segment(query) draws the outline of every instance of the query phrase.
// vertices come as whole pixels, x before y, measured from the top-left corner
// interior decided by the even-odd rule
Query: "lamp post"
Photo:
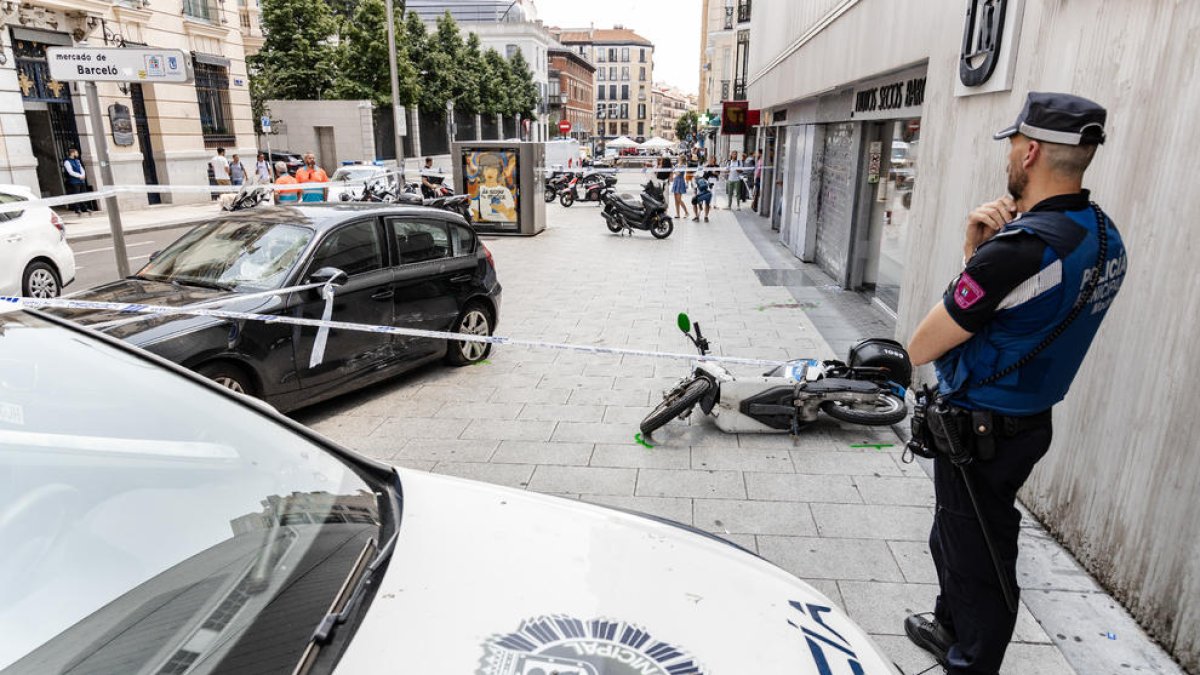
[[[396,43],[394,9],[394,0],[386,0],[386,10],[387,32],[390,78],[393,119],[393,127],[396,159],[402,178],[404,165],[403,152],[403,139],[404,133],[403,124],[407,121],[402,114],[402,109],[399,102],[399,92],[398,71],[396,57]]]

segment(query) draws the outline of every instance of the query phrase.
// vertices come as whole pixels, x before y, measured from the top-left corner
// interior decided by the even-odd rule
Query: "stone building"
[[[696,109],[696,101],[694,96],[685,93],[676,88],[664,83],[655,83],[652,89],[651,100],[652,116],[651,135],[656,135],[671,141],[685,140],[677,138],[675,130],[676,122],[685,112]]]
[[[49,77],[45,50],[50,47],[156,47],[182,49],[190,60],[196,79],[190,84],[98,84],[105,123],[100,133],[108,134],[112,167],[116,184],[208,185],[207,161],[220,146],[252,160],[255,150],[245,55],[263,43],[256,7],[243,1],[191,0],[169,5],[136,0],[31,0],[0,3],[0,19],[5,23],[0,52],[0,181],[25,185],[44,197],[64,194],[62,163],[71,147],[79,148],[93,186],[97,185],[98,170],[91,126],[82,84],[59,82]],[[183,203],[208,200],[207,193],[121,195],[122,207],[135,208],[161,202]],[[134,134],[112,136],[112,118],[131,117]]]
[[[561,45],[555,45],[550,48],[550,70],[549,107],[552,136],[558,120],[567,119],[571,124],[570,136],[584,142],[595,134],[595,114],[594,103],[596,66],[576,51]]]
[[[719,122],[725,101],[744,101],[747,97],[748,68],[750,51],[752,4],[751,0],[702,0],[702,9],[698,110],[711,116]],[[719,156],[726,157],[730,150],[742,150],[746,148],[745,137],[741,135],[731,136],[720,134],[718,126],[713,126],[704,142],[715,144]],[[777,20],[790,14],[794,7],[778,8]]]
[[[595,84],[596,88],[595,105],[597,125],[596,135],[605,139],[628,136],[640,142],[649,137],[651,92],[654,64],[654,44],[631,30],[619,25],[611,29],[550,29],[560,42],[596,65]]]

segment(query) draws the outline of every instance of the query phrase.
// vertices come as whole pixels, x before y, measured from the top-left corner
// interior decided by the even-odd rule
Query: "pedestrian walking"
[[[255,178],[258,183],[268,183],[272,181],[271,169],[270,164],[264,153],[258,153],[255,168]]]
[[[299,183],[327,183],[329,178],[325,171],[316,164],[315,155],[309,151],[303,156],[304,166],[297,170],[295,177]],[[301,201],[306,202],[321,202],[326,200],[328,192],[327,188],[308,188],[303,191]]]
[[[75,148],[69,148],[68,153],[68,158],[62,163],[65,174],[65,184],[68,195],[75,195],[87,192],[86,172],[79,156],[79,151]],[[91,211],[88,203],[80,201],[72,202],[70,207],[77,216]]]
[[[210,160],[210,165],[215,183],[218,185],[223,185],[227,186],[231,184],[230,179],[230,166],[228,161],[225,156],[226,152],[224,147],[216,149],[216,153]]]
[[[708,222],[712,206],[713,195],[712,190],[713,183],[719,175],[719,170],[715,158],[710,157],[704,171],[697,175],[694,181],[697,193],[692,200],[694,212],[693,221],[699,221],[700,217],[701,206],[704,206],[704,222]]]
[[[1127,256],[1119,231],[1082,186],[1083,175],[1105,137],[1106,110],[1090,100],[1067,94],[1032,92],[1014,124],[994,136],[1009,141],[1007,195],[978,207],[967,216],[963,270],[914,332],[909,349],[914,365],[934,362],[939,384],[933,403],[913,426],[918,448],[934,448],[936,509],[929,544],[940,588],[932,615],[909,615],[903,625],[910,640],[933,655],[952,674],[998,674],[1015,625],[1019,594],[1015,572],[1021,516],[1015,507],[1016,494],[1051,444],[1051,408],[1063,399],[1125,275]]]
[[[741,175],[740,170],[742,166],[742,162],[738,159],[738,152],[732,151],[729,159],[725,166],[726,172],[726,183],[727,209],[732,210],[734,205],[734,200],[737,199],[738,203],[738,210],[740,210],[741,201],[740,196]]]
[[[246,182],[247,174],[246,168],[242,163],[238,154],[234,153],[231,158],[229,165],[229,169],[231,184],[235,186],[241,186]]]
[[[294,189],[281,188],[278,186],[291,185],[295,185],[299,183],[296,177],[291,176],[287,171],[286,163],[281,161],[275,163],[275,170],[277,177],[273,183],[277,186],[274,192],[275,203],[279,204],[288,203],[296,203],[300,201],[300,193],[299,189]]]
[[[688,191],[688,183],[685,173],[685,168],[681,166],[672,171],[671,185],[670,190],[673,196],[676,218],[686,218],[688,211],[687,206],[684,201],[684,197]]]

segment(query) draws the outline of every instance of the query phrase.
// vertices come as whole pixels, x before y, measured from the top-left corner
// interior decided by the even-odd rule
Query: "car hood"
[[[397,547],[374,600],[337,667],[337,673],[391,672],[517,675],[558,673],[562,675],[796,675],[828,673],[898,673],[867,636],[820,592],[749,552],[680,525],[612,509],[479,483],[400,469],[404,500]]]
[[[174,307],[224,300],[221,304],[210,307],[245,312],[262,312],[282,302],[278,297],[243,299],[236,292],[176,285],[165,282],[136,279],[123,279],[74,294],[66,299],[116,303],[130,303]],[[140,321],[108,327],[97,325],[131,318],[133,314],[110,310],[93,310],[55,309],[53,313],[81,324],[98,327],[112,336],[138,344],[143,344],[225,322],[219,318],[183,315],[159,316],[146,316]]]

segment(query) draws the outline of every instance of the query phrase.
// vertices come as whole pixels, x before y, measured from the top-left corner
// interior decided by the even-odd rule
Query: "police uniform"
[[[966,468],[1011,589],[1018,590],[1015,572],[1020,516],[1015,506],[1016,494],[1052,441],[1051,409],[1067,391],[1125,275],[1128,259],[1118,230],[1090,201],[1086,191],[1049,197],[1021,215],[980,246],[945,292],[943,304],[956,323],[974,336],[935,361],[940,395],[956,408],[992,412],[992,459],[978,459]],[[1017,615],[1009,610],[961,472],[944,455],[935,459],[936,512],[929,542],[940,585],[933,623],[910,617],[905,630],[919,646],[926,647],[912,629],[922,628],[925,638],[947,647],[944,664],[951,673],[998,673]],[[1060,94],[1031,93],[1015,125],[995,135],[998,140],[1020,133],[1035,140],[1073,145],[1103,143],[1104,109],[1089,100]],[[1065,329],[1061,326],[1088,288],[1100,255],[1100,227],[1106,228],[1107,247],[1099,278],[1085,306]],[[1053,333],[1059,335],[1031,360],[1027,357]],[[1020,366],[994,383],[989,378],[1016,365]]]

